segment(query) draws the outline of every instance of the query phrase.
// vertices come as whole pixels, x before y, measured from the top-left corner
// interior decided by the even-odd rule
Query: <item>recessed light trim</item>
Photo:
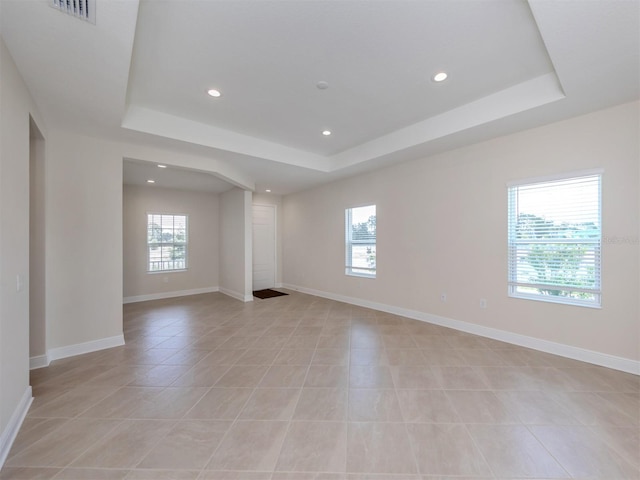
[[[323,136],[329,136],[333,133],[329,130],[323,130],[322,133]]]
[[[147,183],[153,184],[154,182],[155,184],[155,180],[149,179],[148,178]]]
[[[166,165],[158,164],[157,167],[163,169],[167,168],[167,166]]]
[[[207,92],[208,95],[212,97],[217,98],[221,96],[221,92],[219,90],[215,89],[209,89]]]
[[[447,79],[448,78],[448,74],[445,72],[437,72],[432,78],[434,82],[441,82]]]

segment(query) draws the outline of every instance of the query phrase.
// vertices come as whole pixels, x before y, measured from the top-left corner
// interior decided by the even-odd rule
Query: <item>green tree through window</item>
[[[601,176],[597,174],[526,184],[521,184],[509,187],[509,294],[514,297],[543,299],[565,303],[598,306],[600,302],[600,253],[601,249],[600,204],[600,192]]]
[[[147,227],[148,271],[153,272],[177,270],[183,270],[187,268],[188,223],[186,215],[156,214],[147,214]]]
[[[350,275],[372,277],[376,277],[376,263],[377,259],[376,244],[376,205],[368,205],[370,206],[350,208],[345,210],[345,225],[346,261],[345,274]]]

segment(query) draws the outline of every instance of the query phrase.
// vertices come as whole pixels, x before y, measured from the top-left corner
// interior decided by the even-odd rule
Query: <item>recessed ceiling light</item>
[[[219,91],[215,89],[210,89],[206,92],[212,97],[220,97],[221,95],[220,91]]]
[[[316,87],[321,90],[324,90],[329,88],[329,86],[327,82],[325,81],[319,81],[318,83],[317,81]]]
[[[265,192],[267,193],[271,193],[271,190],[270,189],[266,189]]]
[[[151,184],[155,183],[155,180],[149,179],[148,178],[147,183],[151,183]]]
[[[168,167],[165,165],[158,164],[157,166],[158,168],[162,168],[163,169]]]
[[[322,130],[322,135],[327,136],[331,135],[333,133],[329,130],[324,130],[323,132]]]
[[[439,72],[433,76],[433,81],[437,82],[441,82],[447,79],[448,76],[447,73],[443,72]]]

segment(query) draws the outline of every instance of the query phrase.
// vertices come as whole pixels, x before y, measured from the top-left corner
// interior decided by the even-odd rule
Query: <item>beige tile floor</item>
[[[124,309],[125,346],[58,361],[30,374],[35,399],[1,474],[1,479],[253,480],[417,480],[485,478],[588,478],[608,480],[640,478],[640,379],[634,376],[371,310],[292,292],[289,296],[243,304],[218,293],[128,305]]]

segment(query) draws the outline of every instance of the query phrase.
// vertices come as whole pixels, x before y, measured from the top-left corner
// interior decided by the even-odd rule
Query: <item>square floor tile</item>
[[[243,420],[234,423],[206,467],[209,470],[232,470],[269,471],[273,470],[279,455],[283,439],[288,426],[288,422],[271,421]]]
[[[78,467],[123,468],[131,468],[137,465],[148,452],[159,442],[161,438],[169,432],[174,424],[174,421],[152,420],[124,420],[104,438],[87,449],[81,456],[74,460],[71,466]]]
[[[344,421],[347,417],[347,404],[348,390],[337,388],[303,388],[300,395],[293,417],[296,420],[313,420],[336,421]]]
[[[567,478],[568,474],[530,432],[525,426],[517,425],[470,425],[468,428],[478,447],[494,473],[501,478]]]
[[[579,478],[618,479],[635,479],[640,478],[640,471],[607,446],[605,442],[596,436],[588,427],[572,426],[530,426],[530,430],[535,436],[572,477]]]
[[[185,418],[194,419],[210,419],[231,420],[235,419],[240,412],[251,395],[254,390],[246,388],[212,388],[203,397],[185,416]]]
[[[211,457],[227,431],[231,425],[231,421],[214,421],[189,420],[178,422],[141,461],[136,468],[169,469],[188,469],[199,470],[203,468]]]
[[[293,421],[290,425],[276,467],[276,471],[305,472],[344,472],[346,467],[346,422],[321,422]]]
[[[391,389],[351,389],[349,392],[349,399],[348,420],[352,422],[402,422],[402,417],[398,401],[395,390]]]
[[[398,397],[400,408],[404,421],[408,423],[459,423],[461,420],[449,398],[442,390],[418,390],[398,389],[396,392]]]
[[[351,366],[349,374],[349,388],[388,388],[393,389],[394,385],[389,366]]]
[[[409,424],[407,427],[413,451],[417,460],[420,473],[430,475],[471,476],[490,476],[491,472],[481,453],[469,434],[464,425],[454,424]]]
[[[366,422],[364,423],[349,423],[348,430],[347,471],[351,473],[368,473],[395,474],[418,473],[406,428],[403,423],[380,423]]]
[[[260,420],[290,420],[296,407],[301,389],[293,389],[281,388],[277,389],[265,388],[256,388],[238,418],[245,420],[249,419]]]

